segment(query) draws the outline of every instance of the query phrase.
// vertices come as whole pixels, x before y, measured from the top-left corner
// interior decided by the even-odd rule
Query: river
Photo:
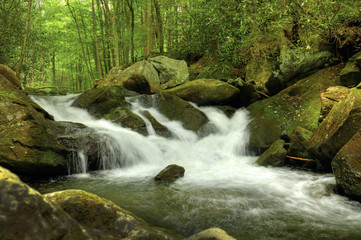
[[[210,119],[209,127],[213,132],[205,136],[196,134],[183,128],[181,123],[169,120],[153,108],[146,108],[134,99],[129,99],[133,111],[139,113],[146,109],[161,123],[171,131],[173,136],[169,138],[159,137],[148,123],[149,136],[144,136],[106,120],[96,119],[82,109],[70,107],[77,95],[49,97],[31,97],[58,121],[79,122],[95,130],[102,137],[105,144],[100,158],[102,170],[88,173],[86,166],[87,157],[79,152],[78,174],[71,175],[32,185],[43,194],[66,189],[82,189],[113,201],[123,208],[132,212],[152,225],[167,228],[186,236],[190,235],[210,227],[220,227],[236,238],[249,240],[298,239],[337,240],[335,239],[352,240],[361,239],[361,204],[336,194],[329,190],[336,184],[333,174],[322,174],[286,168],[261,167],[254,163],[258,159],[247,151],[249,136],[247,126],[250,120],[246,109],[240,109],[229,119],[220,110],[210,107],[200,108]],[[170,185],[157,184],[152,180],[155,175],[169,164],[177,164],[185,167],[185,176]]]

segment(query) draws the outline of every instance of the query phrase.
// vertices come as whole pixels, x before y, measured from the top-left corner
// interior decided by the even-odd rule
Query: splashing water
[[[319,174],[282,168],[262,167],[255,164],[257,158],[247,154],[247,144],[249,140],[247,125],[250,121],[247,111],[243,109],[238,110],[232,118],[228,118],[219,110],[210,107],[200,108],[210,120],[209,127],[212,133],[204,137],[184,129],[181,123],[169,120],[154,108],[145,108],[138,102],[131,99],[132,111],[140,115],[145,110],[149,111],[157,120],[171,131],[173,138],[165,138],[157,135],[149,122],[145,122],[150,136],[146,137],[108,121],[95,119],[82,109],[70,107],[77,95],[70,95],[61,97],[32,97],[35,101],[55,117],[55,121],[64,121],[79,122],[95,130],[102,138],[104,144],[101,156],[101,165],[103,170],[84,175],[73,175],[57,181],[35,186],[44,193],[59,190],[73,188],[83,189],[114,201],[122,207],[133,212],[153,225],[169,228],[183,235],[188,235],[210,227],[220,227],[238,239],[342,239],[346,240],[361,239],[361,208],[360,204],[330,192],[328,188],[336,183],[332,174]],[[183,166],[186,170],[184,178],[177,180],[174,184],[167,186],[156,184],[152,178],[167,165],[173,163]]]

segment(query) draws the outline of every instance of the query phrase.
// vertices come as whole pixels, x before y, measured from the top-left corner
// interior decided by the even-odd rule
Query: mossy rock
[[[301,80],[272,97],[256,102],[246,108],[250,113],[250,117],[253,119],[249,125],[251,137],[249,146],[253,149],[258,149],[265,150],[275,141],[279,139],[281,132],[291,132],[298,126],[306,129],[312,132],[316,130],[318,126],[318,122],[321,106],[320,94],[330,86],[340,85],[338,76],[343,66],[339,65],[321,70],[314,74],[306,78]]]
[[[284,149],[285,141],[281,139],[280,139],[276,141],[258,158],[257,163],[258,164],[262,166],[268,166],[279,167],[284,165],[285,158],[287,153],[287,149]]]
[[[342,85],[348,87],[354,87],[358,85],[361,81],[361,73],[360,69],[357,65],[356,62],[351,62],[349,61],[346,65],[344,69],[342,70],[340,78],[341,82]]]
[[[162,136],[168,138],[169,138],[173,135],[172,134],[167,127],[166,127],[160,123],[153,117],[149,111],[144,111],[142,114],[148,119],[154,130],[157,135]]]
[[[0,211],[0,235],[2,239],[36,239],[40,240],[59,239],[69,240],[74,239],[95,239],[90,236],[88,231],[83,228],[80,224],[66,213],[57,205],[42,197],[42,195],[22,182],[17,176],[4,168],[0,167],[0,194],[1,198]]]
[[[15,73],[7,66],[6,65],[0,64],[0,75],[1,75],[13,84],[18,88],[21,88],[21,84],[19,79],[17,77]]]
[[[141,93],[148,93],[153,92],[151,93],[157,92],[161,89],[159,77],[158,73],[152,64],[147,61],[141,61],[134,64],[126,69],[122,71],[118,68],[110,71],[110,72],[104,79],[99,81],[98,87],[111,86],[115,86],[127,88],[128,90],[135,91]]]
[[[191,81],[171,89],[162,92],[172,94],[181,98],[187,101],[193,102],[201,106],[208,105],[223,105],[240,106],[240,91],[235,87],[225,82],[219,80],[211,79],[196,79],[198,80]]]
[[[110,112],[114,109],[118,107],[123,107],[127,106],[125,99],[125,94],[123,89],[118,87],[112,86],[108,86],[106,87],[101,87],[92,89],[85,92],[78,97],[74,102],[72,106],[86,109],[91,114],[97,117],[102,117]]]
[[[185,170],[184,167],[174,164],[170,165],[169,165],[157,174],[154,179],[156,181],[164,183],[171,183],[175,181],[179,178],[183,177],[184,175]]]
[[[183,240],[236,240],[236,239],[229,235],[223,230],[219,228],[210,228],[193,235]]]
[[[332,161],[332,170],[335,176],[338,190],[342,193],[348,196],[356,199],[361,201],[361,131],[358,131],[340,150]]]
[[[150,107],[155,107],[164,115],[170,120],[179,121],[182,123],[184,128],[190,130],[197,132],[199,130],[208,122],[207,116],[201,111],[186,101],[174,95],[166,93],[158,93],[152,96],[148,95],[142,96],[141,101],[146,105]]]
[[[345,99],[348,94],[350,90],[349,88],[342,86],[333,86],[335,87],[331,87],[327,88],[325,92],[321,93],[321,109],[320,120],[323,120],[328,114],[336,103],[337,103],[341,100]]]
[[[102,239],[112,238],[117,239],[146,239],[163,240],[179,239],[180,236],[166,230],[149,226],[146,222],[127,211],[121,208],[112,202],[90,193],[79,190],[65,190],[44,195],[45,198],[55,204],[60,205],[63,210],[85,227],[88,231]]]
[[[59,174],[67,174],[67,157],[70,153],[67,148],[59,143],[56,136],[50,132],[56,123],[52,119],[44,110],[19,90],[16,86],[11,83],[0,74],[0,130],[1,134],[0,145],[0,165],[5,167],[18,174],[25,175],[38,175],[36,176]]]
[[[334,106],[326,118],[317,129],[310,140],[310,146],[308,150],[310,152],[320,160],[323,167],[327,170],[331,170],[331,161],[340,149],[358,132],[361,127],[361,90],[354,88],[350,92],[345,100],[341,101]]]

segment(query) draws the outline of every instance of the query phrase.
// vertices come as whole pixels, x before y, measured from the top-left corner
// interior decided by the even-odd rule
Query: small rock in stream
[[[171,164],[173,165],[168,165],[167,167],[157,174],[157,176],[153,179],[156,181],[157,181],[165,183],[171,183],[178,179],[179,178],[183,177],[184,175],[185,170],[184,167],[176,165],[177,164]]]

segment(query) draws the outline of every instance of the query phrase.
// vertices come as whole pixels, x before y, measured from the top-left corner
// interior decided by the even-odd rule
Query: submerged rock
[[[361,127],[361,90],[355,88],[350,91],[345,100],[341,101],[334,106],[326,118],[317,129],[310,140],[310,146],[308,150],[310,152],[320,160],[323,167],[327,170],[331,170],[331,161],[337,153],[354,135]]]
[[[179,166],[175,164],[171,164],[173,165],[168,165],[167,167],[157,174],[157,176],[153,179],[156,181],[168,183],[172,183],[173,182],[179,178],[183,177],[184,175],[185,170],[184,167]]]
[[[0,143],[0,165],[5,167],[18,174],[25,175],[36,175],[40,176],[44,175],[67,174],[67,157],[70,153],[67,148],[59,143],[56,136],[48,130],[54,128],[55,123],[50,115],[23,93],[14,85],[0,74],[0,130],[1,134]]]
[[[276,141],[258,158],[257,163],[262,166],[268,166],[279,167],[284,165],[285,158],[287,153],[287,149],[284,149],[285,141],[281,139],[280,139]]]
[[[52,239],[56,240],[77,239],[92,239],[87,230],[82,227],[79,223],[67,214],[57,205],[42,197],[42,195],[22,182],[17,176],[4,168],[0,167],[0,233],[1,239],[8,239],[17,240],[30,239],[47,240]]]
[[[79,190],[65,190],[44,195],[44,198],[53,203],[59,205],[70,216],[82,225],[91,235],[101,239],[156,239],[163,240],[179,238],[179,236],[166,230],[149,226],[146,222],[127,211],[121,208],[112,202],[96,195]]]
[[[340,150],[332,161],[332,170],[335,176],[337,185],[338,191],[346,195],[356,199],[361,200],[361,131],[358,131]]]
[[[158,57],[154,57],[149,60],[150,62],[154,67],[157,71],[159,75],[160,84],[162,89],[166,89],[171,88],[186,82],[189,78],[189,74],[187,64],[184,60],[177,60],[169,58],[165,56],[156,56]]]
[[[164,93],[158,93],[152,96],[146,95],[142,96],[140,100],[144,103],[143,104],[157,108],[161,113],[171,120],[180,121],[185,129],[191,130],[196,132],[202,128],[208,121],[206,115],[201,111],[189,103],[176,96],[170,94]]]
[[[193,102],[201,106],[206,105],[223,105],[240,106],[240,91],[235,87],[225,82],[219,80],[211,79],[196,79],[198,80],[191,81],[174,88],[167,90],[162,92],[175,95],[187,101]]]
[[[219,228],[210,228],[184,239],[185,240],[236,240],[236,239],[229,235],[223,230]]]

